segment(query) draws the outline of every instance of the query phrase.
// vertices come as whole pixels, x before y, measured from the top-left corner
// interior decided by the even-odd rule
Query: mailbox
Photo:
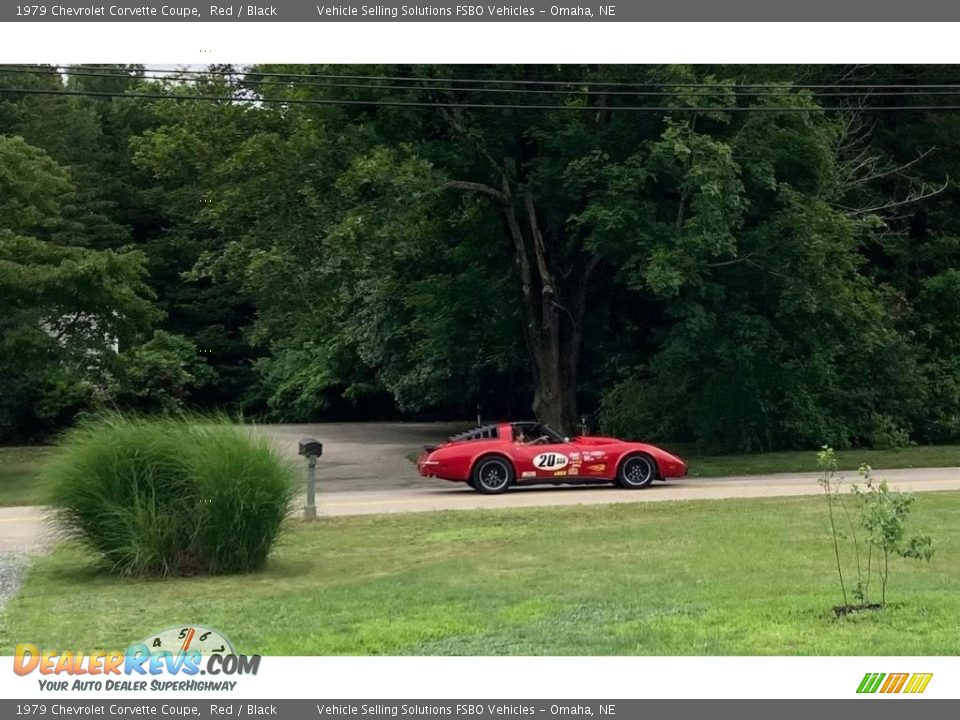
[[[299,443],[299,455],[307,457],[318,457],[322,455],[322,443],[314,438],[302,438]]]

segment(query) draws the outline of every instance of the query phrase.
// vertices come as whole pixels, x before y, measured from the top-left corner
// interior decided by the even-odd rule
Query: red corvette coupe
[[[655,446],[605,437],[587,436],[565,438],[543,423],[535,422],[515,422],[485,425],[451,437],[448,442],[438,446],[427,446],[417,462],[419,475],[466,483],[481,493],[498,493],[506,491],[513,484],[530,484],[593,483],[614,482],[624,488],[645,488],[655,480],[685,476],[687,468],[682,460]]]

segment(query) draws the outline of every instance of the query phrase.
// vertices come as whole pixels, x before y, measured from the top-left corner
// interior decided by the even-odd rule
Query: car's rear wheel
[[[488,456],[480,458],[476,463],[471,474],[471,485],[479,492],[487,494],[495,494],[504,492],[512,485],[514,478],[514,473],[511,463],[505,458],[501,456]]]
[[[648,487],[657,476],[657,467],[655,461],[648,455],[641,453],[636,453],[627,456],[620,463],[617,474],[617,484],[621,487],[631,489],[638,489]]]

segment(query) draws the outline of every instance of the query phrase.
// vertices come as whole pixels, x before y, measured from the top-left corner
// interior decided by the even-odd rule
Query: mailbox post
[[[316,472],[317,458],[322,455],[322,443],[313,438],[302,438],[299,443],[299,454],[307,459],[306,472],[306,504],[303,510],[303,519],[309,521],[317,519],[316,504]]]

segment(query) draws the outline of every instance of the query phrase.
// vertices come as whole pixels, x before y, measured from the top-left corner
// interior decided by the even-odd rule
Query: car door
[[[578,476],[584,478],[608,479],[612,476],[613,468],[613,458],[604,446],[586,443],[580,444],[574,443],[578,460]]]
[[[573,443],[560,441],[534,444],[514,443],[514,451],[517,473],[517,479],[521,481],[534,479],[543,480],[556,478],[579,477],[581,466],[581,454]]]

